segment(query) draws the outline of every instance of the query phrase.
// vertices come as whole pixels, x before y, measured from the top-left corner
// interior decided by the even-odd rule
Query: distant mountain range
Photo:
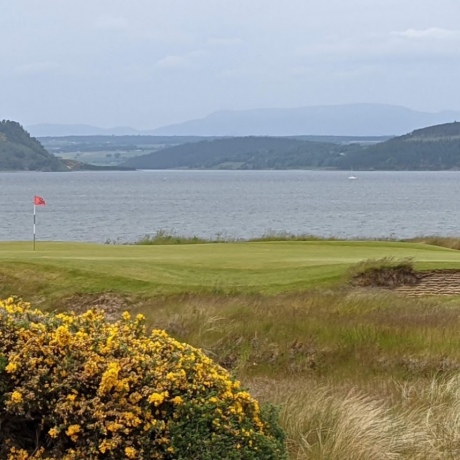
[[[350,104],[340,105],[315,106],[281,109],[230,110],[215,112],[203,118],[143,131],[127,127],[119,127],[107,129],[86,125],[69,125],[47,124],[31,125],[26,128],[35,137],[81,135],[132,135],[197,136],[288,136],[311,135],[360,136],[396,136],[427,126],[447,123],[460,120],[460,112],[446,111],[434,113],[417,111],[399,106],[379,104]]]
[[[76,136],[95,136],[112,135],[116,136],[123,135],[135,135],[142,134],[142,132],[129,127],[102,128],[90,125],[82,124],[57,124],[43,123],[41,124],[37,124],[26,126],[27,131],[33,136],[38,138],[43,137],[53,137]]]
[[[209,135],[222,136],[248,136],[252,135],[265,136],[329,135],[344,136],[366,136],[399,135],[412,131],[417,128],[460,120],[460,112],[447,112],[432,113],[415,111],[404,107],[376,104],[353,104],[345,105],[320,106],[284,109],[269,109],[238,111],[226,111],[216,112],[204,118],[164,127],[158,129],[152,132],[161,135],[190,134],[205,136]]]

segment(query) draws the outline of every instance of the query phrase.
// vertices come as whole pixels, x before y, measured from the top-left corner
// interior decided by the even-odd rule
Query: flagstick
[[[36,228],[36,206],[34,202],[33,222],[33,251],[35,251]]]

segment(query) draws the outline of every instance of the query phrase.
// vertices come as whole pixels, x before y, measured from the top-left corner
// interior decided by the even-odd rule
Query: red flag
[[[42,197],[38,196],[34,196],[34,205],[39,206],[45,206],[45,201]]]

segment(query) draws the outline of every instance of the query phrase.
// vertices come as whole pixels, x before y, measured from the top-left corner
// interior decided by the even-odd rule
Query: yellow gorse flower
[[[23,397],[21,393],[22,392],[17,391],[13,391],[10,398],[12,402],[17,404],[22,402],[23,401]]]
[[[70,437],[74,442],[77,441],[78,437],[78,435],[81,431],[81,426],[77,424],[73,425],[70,425],[66,431],[66,435]]]
[[[72,337],[67,327],[68,326],[61,326],[56,329],[55,335],[55,339],[58,345],[62,347],[63,347],[69,344],[72,338]]]
[[[80,315],[70,313],[50,314],[32,309],[30,305],[12,297],[0,302],[0,355],[5,357],[8,386],[4,418],[10,420],[22,420],[27,413],[42,414],[43,419],[36,421],[48,430],[43,442],[36,451],[11,450],[11,460],[26,459],[61,458],[65,460],[97,458],[97,453],[115,458],[150,458],[160,460],[172,454],[186,458],[194,458],[195,440],[210,433],[194,434],[193,430],[211,425],[213,437],[232,437],[232,442],[212,442],[209,446],[231,445],[257,452],[262,437],[270,442],[275,442],[264,421],[258,403],[221,367],[217,365],[201,351],[172,339],[164,330],[155,330],[149,335],[145,334],[144,317],[140,314],[134,318],[126,311],[119,322],[108,323],[101,312],[92,310]],[[25,434],[18,429],[17,438],[4,439],[5,445],[24,445],[21,437]],[[194,417],[208,417],[209,423],[198,423]],[[213,458],[226,458],[226,454],[219,451]],[[31,438],[29,444],[35,447],[36,440]],[[21,427],[20,423],[10,425]]]
[[[59,430],[55,427],[54,427],[48,431],[48,434],[53,438],[59,437],[58,436],[59,434]]]
[[[164,400],[166,395],[155,392],[149,396],[148,401],[156,406],[160,405]]]
[[[126,447],[125,450],[125,454],[127,458],[131,459],[135,459],[137,456],[137,452],[135,448],[131,447]]]
[[[112,390],[117,385],[118,381],[118,375],[120,370],[120,366],[117,362],[113,362],[109,364],[107,369],[102,376],[101,382],[99,388],[99,393],[104,394]]]
[[[23,449],[18,449],[14,447],[10,449],[10,453],[8,457],[9,460],[28,460],[31,458],[30,457],[27,451]]]
[[[5,371],[8,373],[14,373],[17,369],[18,367],[16,363],[11,362],[5,367]]]

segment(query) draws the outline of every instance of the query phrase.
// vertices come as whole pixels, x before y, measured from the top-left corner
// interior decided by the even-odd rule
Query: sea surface
[[[246,239],[272,233],[310,234],[327,237],[360,238],[406,238],[423,235],[460,235],[460,172],[355,172],[356,180],[349,179],[350,173],[342,171],[161,171],[44,173],[30,172],[0,173],[0,240],[31,240],[33,233],[33,195],[45,198],[46,206],[36,207],[36,240],[104,242],[110,241],[131,242],[160,231],[183,236],[230,239]]]

